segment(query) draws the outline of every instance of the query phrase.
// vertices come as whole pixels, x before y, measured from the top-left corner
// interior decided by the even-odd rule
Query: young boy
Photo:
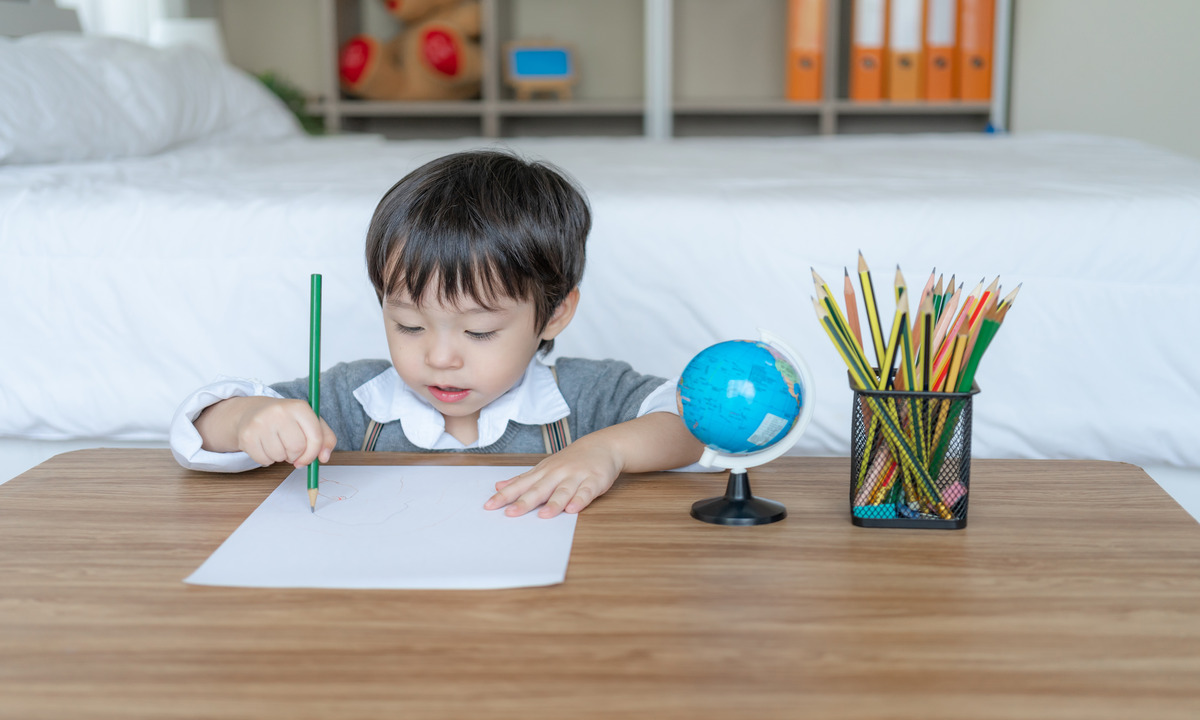
[[[182,466],[200,470],[239,471],[285,461],[299,468],[318,458],[325,463],[333,450],[456,451],[522,453],[545,452],[543,429],[565,418],[574,441],[521,475],[500,482],[485,506],[516,517],[540,506],[540,517],[578,512],[610,488],[619,473],[664,470],[695,463],[703,449],[676,414],[674,384],[633,372],[626,363],[561,358],[553,370],[539,361],[571,321],[578,303],[591,213],[582,192],[552,167],[495,151],[472,151],[439,158],[415,170],[390,189],[380,201],[367,231],[367,270],[381,304],[390,360],[364,360],[339,364],[321,375],[320,419],[309,408],[306,378],[267,387],[251,381],[221,380],[187,397],[172,421],[171,448]]]

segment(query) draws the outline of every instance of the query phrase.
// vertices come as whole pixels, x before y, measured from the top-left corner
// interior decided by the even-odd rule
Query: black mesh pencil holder
[[[852,453],[850,495],[851,520],[855,525],[870,527],[953,529],[965,527],[967,520],[971,450],[972,398],[980,390],[975,384],[969,392],[957,393],[878,391],[863,390],[850,383],[854,393],[852,417]]]

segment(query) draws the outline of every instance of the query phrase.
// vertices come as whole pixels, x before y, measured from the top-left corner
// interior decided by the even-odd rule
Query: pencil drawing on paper
[[[424,530],[437,525],[471,506],[474,499],[459,493],[448,493],[449,486],[444,484],[432,486],[410,486],[403,475],[388,477],[355,477],[352,484],[348,479],[338,477],[328,468],[323,468],[316,514],[318,520],[347,529],[355,527],[356,533],[367,532],[373,527],[381,534],[409,533]],[[477,503],[482,506],[486,494]]]

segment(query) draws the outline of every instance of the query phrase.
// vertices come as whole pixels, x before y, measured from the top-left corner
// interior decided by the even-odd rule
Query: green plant
[[[306,109],[307,100],[303,92],[296,86],[273,71],[265,71],[257,76],[262,83],[274,94],[282,100],[295,116],[304,130],[311,135],[320,135],[325,132],[324,121],[322,117],[308,113]]]

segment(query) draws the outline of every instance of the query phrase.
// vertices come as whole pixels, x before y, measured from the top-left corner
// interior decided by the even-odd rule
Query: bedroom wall
[[[219,0],[217,9],[230,61],[237,66],[255,73],[276,71],[310,95],[318,95],[323,85],[322,77],[319,18],[320,6],[318,0]]]
[[[1018,0],[1015,7],[1010,119],[1010,128],[1015,132],[1043,130],[1078,131],[1135,138],[1200,158],[1200,133],[1194,132],[1195,118],[1200,115],[1200,86],[1194,78],[1200,64],[1200,43],[1195,42],[1200,23],[1200,3],[1195,0],[1157,0],[1137,2],[1126,0]]]

